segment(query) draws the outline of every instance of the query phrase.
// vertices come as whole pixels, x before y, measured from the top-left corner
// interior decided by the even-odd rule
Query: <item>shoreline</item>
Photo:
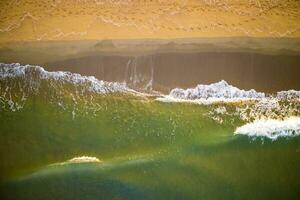
[[[134,88],[141,89],[148,88],[162,92],[169,92],[173,87],[185,88],[194,87],[198,84],[207,84],[224,80],[242,89],[253,89],[264,92],[272,92],[290,89],[300,90],[300,81],[297,76],[300,72],[300,44],[300,38],[283,38],[279,39],[265,38],[241,38],[216,38],[212,39],[202,38],[196,38],[172,40],[159,39],[155,40],[127,40],[57,41],[25,42],[13,43],[4,47],[0,48],[0,62],[39,65],[50,71],[67,71],[94,76],[100,80],[126,82]]]

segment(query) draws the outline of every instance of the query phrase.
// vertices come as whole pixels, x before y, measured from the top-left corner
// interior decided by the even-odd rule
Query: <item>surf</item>
[[[212,188],[216,189],[229,182],[247,185],[249,181],[248,176],[254,177],[251,184],[265,177],[253,169],[259,159],[263,159],[263,172],[270,179],[275,177],[279,188],[286,184],[279,178],[288,172],[294,173],[298,170],[298,166],[288,164],[279,168],[281,162],[292,163],[298,159],[300,102],[298,91],[292,90],[269,94],[251,90],[243,90],[222,81],[189,89],[173,89],[169,94],[147,93],[124,83],[110,82],[70,72],[49,72],[38,66],[15,64],[0,64],[0,145],[4,153],[0,157],[2,173],[0,181],[5,183],[0,188],[11,194],[20,189],[26,188],[25,197],[30,199],[37,196],[45,196],[45,192],[40,193],[36,188],[60,189],[61,185],[71,185],[80,191],[82,184],[88,192],[94,187],[95,181],[99,184],[97,190],[112,191],[111,183],[115,184],[132,183],[133,188],[153,193],[147,189],[158,187],[159,194],[169,191],[177,185],[174,179],[179,173],[183,182],[180,187],[188,193],[191,189],[198,192],[199,180],[207,192]],[[288,183],[297,184],[298,180],[290,178]],[[264,143],[254,140],[254,138],[264,138]],[[236,174],[243,178],[236,181]],[[120,195],[120,191],[116,185],[116,193]],[[241,164],[237,169],[236,162]],[[160,181],[156,177],[164,177]],[[231,190],[237,189],[232,185]],[[275,169],[276,173],[271,172]]]
[[[263,137],[268,138],[272,140],[277,140],[278,138],[285,137],[295,137],[299,135],[300,135],[300,117],[289,117],[289,118],[282,120],[276,120],[272,119],[264,120],[257,120],[253,122],[249,123],[237,128],[235,131],[235,135],[245,135],[250,137],[251,138]]]

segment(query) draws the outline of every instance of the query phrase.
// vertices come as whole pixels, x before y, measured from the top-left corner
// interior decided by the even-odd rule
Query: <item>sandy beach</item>
[[[300,15],[300,1],[280,0],[260,1],[248,0],[242,1],[228,0],[224,1],[216,0],[177,0],[173,1],[165,0],[148,0],[144,1],[134,0],[119,0],[115,1],[105,0],[101,1],[97,0],[52,0],[54,1],[44,0],[35,1],[29,0],[5,0],[0,2],[0,43],[18,41],[83,40],[124,39],[165,38],[163,39],[178,38],[224,37],[299,37],[300,33],[299,25]]]
[[[100,79],[111,81],[125,81],[133,87],[140,89],[149,88],[165,92],[174,87],[192,87],[199,83],[210,83],[223,79],[241,88],[248,89],[253,88],[258,90],[270,92],[292,88],[300,90],[300,80],[296,77],[299,73],[300,35],[299,23],[300,17],[300,1],[219,1],[197,0],[181,1],[144,1],[132,0],[122,1],[68,0],[40,1],[0,1],[0,62],[42,65],[48,70],[62,70],[76,72],[85,75],[92,75]]]

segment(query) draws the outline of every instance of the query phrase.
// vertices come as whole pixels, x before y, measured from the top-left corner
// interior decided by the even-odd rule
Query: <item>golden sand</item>
[[[52,40],[82,40],[123,39],[154,38],[188,38],[211,37],[234,37],[238,36],[261,37],[300,37],[300,0],[294,0],[177,0],[173,1],[163,0],[53,0],[0,0],[0,42]]]

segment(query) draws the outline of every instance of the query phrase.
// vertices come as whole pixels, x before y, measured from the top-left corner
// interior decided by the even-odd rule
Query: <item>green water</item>
[[[266,140],[252,140],[245,136],[233,136],[234,128],[243,123],[238,119],[231,119],[220,125],[205,115],[211,107],[189,104],[171,104],[158,102],[150,99],[147,100],[121,95],[113,95],[99,96],[95,101],[102,105],[101,109],[94,113],[78,114],[73,118],[71,111],[63,110],[59,107],[48,103],[43,96],[36,96],[27,100],[26,105],[21,111],[14,112],[8,111],[2,111],[0,115],[1,135],[0,145],[1,151],[1,195],[6,199],[264,199],[268,198],[277,199],[296,199],[300,181],[300,138],[284,138],[274,141]],[[94,156],[101,159],[102,163],[91,163],[48,166],[51,164],[65,161],[71,158],[84,155]]]
[[[149,199],[292,199],[298,199],[300,184],[300,137],[283,138],[273,141],[266,138],[253,139],[246,136],[234,135],[235,129],[245,123],[236,115],[225,115],[221,124],[207,115],[219,105],[200,105],[184,103],[166,103],[155,101],[153,97],[138,96],[125,93],[97,94],[80,90],[85,86],[80,87],[48,81],[38,81],[39,92],[30,88],[38,82],[16,80],[0,82],[0,179],[0,199]],[[98,163],[57,164],[78,156],[94,156],[102,161]],[[14,110],[9,99],[19,102],[22,108]],[[225,104],[227,111],[234,110],[236,105],[232,104]],[[21,100],[24,95],[27,101]]]

